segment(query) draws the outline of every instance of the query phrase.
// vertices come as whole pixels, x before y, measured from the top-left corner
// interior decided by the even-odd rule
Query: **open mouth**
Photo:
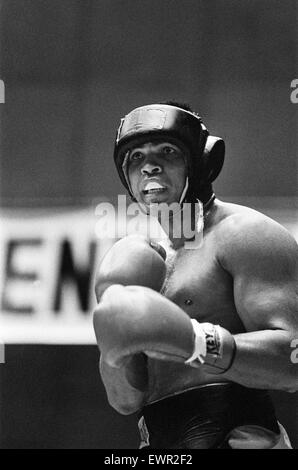
[[[143,194],[146,195],[162,193],[162,192],[166,191],[166,188],[159,183],[154,181],[155,182],[148,182],[145,187],[143,191]]]

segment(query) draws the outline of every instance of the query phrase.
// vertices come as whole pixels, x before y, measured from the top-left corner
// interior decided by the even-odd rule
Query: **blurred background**
[[[298,240],[297,194],[298,186],[298,105],[291,102],[291,82],[298,77],[298,8],[295,0],[108,0],[0,0],[0,79],[5,83],[5,104],[0,104],[0,195],[1,217],[0,250],[0,337],[5,343],[5,364],[0,364],[0,448],[125,448],[138,446],[135,416],[121,417],[108,406],[98,372],[98,353],[92,329],[92,309],[95,301],[92,286],[95,266],[112,241],[95,238],[95,206],[102,201],[116,202],[117,195],[123,193],[112,159],[115,133],[121,117],[134,107],[169,99],[189,103],[202,117],[212,133],[225,138],[227,149],[225,166],[215,186],[217,194],[221,199],[249,205],[267,214],[286,226]],[[280,420],[287,428],[294,445],[298,448],[298,395],[276,392],[273,396]]]

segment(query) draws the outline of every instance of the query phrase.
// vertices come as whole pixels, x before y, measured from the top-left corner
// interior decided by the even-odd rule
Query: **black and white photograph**
[[[103,464],[129,466],[175,464],[195,464],[196,449],[291,450],[298,448],[298,0],[0,0],[0,449],[101,449]]]

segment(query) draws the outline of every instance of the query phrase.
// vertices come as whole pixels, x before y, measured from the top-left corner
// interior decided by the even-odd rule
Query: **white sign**
[[[94,229],[96,220],[92,210],[55,212],[49,212],[45,214],[34,212],[5,212],[1,214],[0,249],[0,336],[4,343],[95,343],[92,322],[92,312],[96,301],[94,293],[94,274],[99,260],[114,241],[110,239],[96,239]]]

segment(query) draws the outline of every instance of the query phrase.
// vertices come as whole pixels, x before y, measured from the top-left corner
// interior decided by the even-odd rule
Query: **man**
[[[285,431],[277,422],[267,391],[276,389],[291,392],[298,391],[298,367],[291,362],[291,341],[298,337],[298,308],[297,287],[298,275],[297,244],[285,229],[269,218],[249,208],[220,201],[213,194],[212,183],[222,169],[225,145],[221,139],[210,136],[201,119],[187,107],[175,103],[144,106],[134,110],[121,121],[116,140],[114,158],[120,177],[132,197],[148,213],[154,204],[179,204],[181,219],[185,223],[185,202],[203,207],[203,223],[199,224],[201,211],[192,210],[186,223],[202,231],[201,243],[192,249],[185,244],[189,241],[183,233],[177,239],[174,228],[175,214],[169,219],[168,242],[163,247],[143,237],[128,237],[117,242],[99,266],[96,287],[98,305],[94,315],[94,326],[101,354],[100,369],[110,404],[122,414],[140,412],[141,447],[162,448],[267,448],[290,447]]]

